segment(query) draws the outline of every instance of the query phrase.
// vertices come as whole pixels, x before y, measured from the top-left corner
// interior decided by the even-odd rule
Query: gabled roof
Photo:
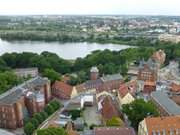
[[[99,128],[95,128],[94,131],[94,135],[135,135],[135,133],[134,129],[125,127],[97,127]]]
[[[67,96],[71,96],[71,95],[73,88],[73,87],[65,83],[60,81],[57,81],[53,84],[52,89],[60,90],[59,91],[61,92],[67,95]]]
[[[162,91],[155,91],[151,93],[151,97],[165,110],[166,110],[166,112],[170,115],[180,115],[180,106],[178,105],[172,100],[168,97],[167,93],[166,93]]]
[[[170,85],[170,90],[173,92],[180,92],[180,85],[173,83]]]
[[[130,93],[131,95],[135,95],[135,94],[137,90],[138,84],[137,86],[137,81],[135,80],[128,82],[124,84],[120,85],[119,92],[120,95],[123,99],[124,95],[125,97],[127,93]]]
[[[102,81],[104,82],[116,80],[120,80],[123,79],[122,75],[118,73],[118,74],[107,75],[102,77],[101,78]]]
[[[116,107],[113,102],[112,98],[110,96],[106,96],[102,102],[101,105],[102,103],[102,110],[101,111],[103,118],[107,120],[112,118],[113,117],[118,117],[119,115],[118,111]]]
[[[178,134],[176,135],[180,134],[180,114],[179,116],[175,116],[161,117],[145,118],[145,122],[147,127],[148,133],[149,135],[153,135],[153,133],[157,135],[159,132],[164,135],[164,134],[169,135],[171,131],[173,135],[174,133],[174,135]]]

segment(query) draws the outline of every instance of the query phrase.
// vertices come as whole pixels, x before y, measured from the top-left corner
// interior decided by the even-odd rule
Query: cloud
[[[0,0],[0,14],[53,14],[152,14],[159,15],[157,14],[168,15],[180,15],[180,8],[177,6],[180,5],[180,1],[178,0]]]

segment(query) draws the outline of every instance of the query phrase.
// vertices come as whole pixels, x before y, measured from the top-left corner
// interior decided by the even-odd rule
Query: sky
[[[37,15],[41,14],[45,15],[50,14],[73,15],[71,14],[78,15],[86,15],[86,14],[90,15],[105,14],[109,15],[113,14],[122,15],[174,15],[180,16],[180,0],[0,0],[0,15]]]

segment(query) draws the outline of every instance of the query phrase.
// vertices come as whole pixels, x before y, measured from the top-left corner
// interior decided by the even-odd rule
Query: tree
[[[30,121],[33,125],[35,128],[36,129],[39,125],[40,124],[38,120],[36,118],[32,118]]]
[[[12,87],[17,85],[18,84],[22,82],[22,79],[17,77],[13,72],[9,71],[6,71],[2,73],[0,71],[0,94],[4,92],[5,92]]]
[[[112,119],[108,120],[107,119],[106,126],[114,127],[115,125],[115,127],[118,126],[116,127],[123,126],[123,121],[118,117],[113,117]]]
[[[45,120],[48,118],[48,114],[44,111],[42,112],[40,112],[40,114],[44,121]]]
[[[42,129],[37,131],[37,135],[67,135],[66,131],[62,128],[58,128],[51,127],[44,129]]]
[[[32,135],[35,129],[34,125],[30,122],[29,122],[25,125],[24,130],[25,134],[28,135]]]
[[[73,120],[76,120],[79,116],[80,118],[81,112],[81,110],[74,109],[76,110],[71,110],[69,113],[72,117]]]
[[[150,101],[146,102],[142,99],[138,99],[132,102],[133,103],[123,105],[122,108],[123,113],[124,113],[129,117],[127,118],[131,121],[131,125],[135,128],[137,129],[138,127],[139,122],[143,120],[145,117],[150,116],[158,116],[159,114],[159,113],[155,105]]]
[[[44,120],[43,116],[39,113],[37,113],[32,117],[38,120],[39,124],[43,122]]]
[[[52,83],[56,81],[56,80],[60,80],[61,77],[59,73],[52,69],[45,69],[43,72],[43,76],[48,77],[51,81]]]
[[[54,111],[54,107],[53,109],[52,105],[48,104],[44,109],[45,112],[49,115],[51,115]]]
[[[56,100],[51,101],[49,104],[53,106],[52,107],[55,109],[53,110],[58,110],[60,107],[60,103]]]

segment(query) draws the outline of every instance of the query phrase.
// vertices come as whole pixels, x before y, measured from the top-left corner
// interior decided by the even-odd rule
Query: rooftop
[[[15,103],[19,98],[20,100],[20,97],[24,95],[24,93],[28,91],[29,90],[35,89],[33,88],[37,86],[42,86],[46,84],[48,80],[49,79],[43,78],[38,76],[38,77],[33,78],[15,87],[14,87],[6,92],[0,95],[0,104],[11,104]]]
[[[105,97],[101,104],[102,104],[102,110],[101,110],[103,118],[107,120],[112,118],[113,117],[118,117],[119,115],[118,111],[114,103],[113,102],[112,98],[110,96],[106,96],[108,97]]]
[[[52,88],[55,89],[56,89],[62,92],[68,96],[72,96],[71,95],[73,88],[73,87],[65,83],[60,81],[56,81],[53,85]]]
[[[152,98],[160,105],[161,105],[162,108],[166,110],[166,112],[170,115],[180,115],[180,106],[178,105],[172,100],[168,97],[167,93],[166,93],[162,91],[155,91],[151,93]]]
[[[135,135],[135,131],[131,128],[123,127],[99,127],[94,129],[95,135]]]
[[[161,117],[145,118],[146,126],[147,124],[148,133],[149,135],[155,133],[153,134],[157,133],[157,135],[160,131],[160,133],[162,132],[164,134],[169,134],[169,132],[174,132],[174,134],[178,134],[176,135],[180,134],[180,114],[179,116],[175,116]]]
[[[104,82],[116,80],[120,80],[123,79],[122,75],[118,73],[119,74],[108,75],[101,77],[101,80]]]

